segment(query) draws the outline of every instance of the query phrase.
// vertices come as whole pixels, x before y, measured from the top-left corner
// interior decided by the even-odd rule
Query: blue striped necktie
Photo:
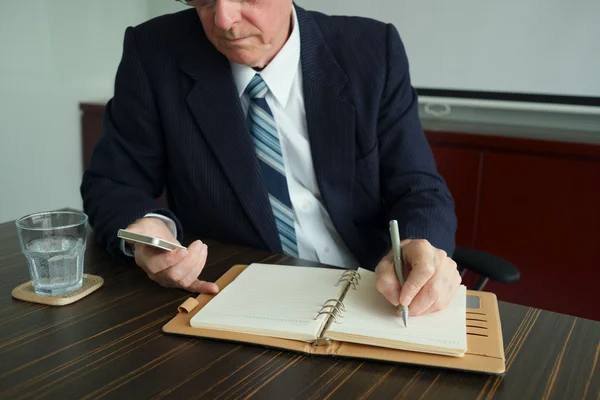
[[[265,99],[268,87],[259,74],[256,74],[247,86],[246,91],[251,99],[248,112],[249,127],[258,158],[261,171],[269,196],[270,203],[273,211],[277,228],[284,253],[291,256],[298,257],[298,253],[293,214],[285,173],[284,163],[276,125],[273,115]]]

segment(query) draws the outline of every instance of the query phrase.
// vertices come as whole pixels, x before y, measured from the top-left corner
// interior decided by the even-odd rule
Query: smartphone
[[[177,249],[185,249],[185,247],[159,238],[141,234],[128,231],[121,228],[118,232],[117,236],[125,240],[142,244],[150,246],[161,249],[167,251],[171,251]]]

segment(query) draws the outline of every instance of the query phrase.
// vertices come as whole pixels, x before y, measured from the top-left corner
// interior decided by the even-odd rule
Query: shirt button
[[[329,247],[325,247],[324,249],[325,253],[329,253],[330,250]]]

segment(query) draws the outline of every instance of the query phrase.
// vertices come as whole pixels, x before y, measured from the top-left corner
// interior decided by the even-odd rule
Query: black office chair
[[[513,283],[519,281],[520,277],[520,272],[514,265],[503,259],[492,254],[477,250],[468,248],[456,248],[452,258],[457,263],[459,272],[463,277],[467,270],[479,274],[479,279],[471,289],[474,290],[482,290],[486,284],[490,279],[505,283]]]

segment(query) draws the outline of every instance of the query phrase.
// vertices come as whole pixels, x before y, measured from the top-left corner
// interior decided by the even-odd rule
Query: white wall
[[[297,0],[297,5],[329,14],[366,16],[394,24],[399,31],[407,49],[414,86],[435,88],[590,96],[600,96],[600,0],[503,0],[380,0],[360,1],[338,0]]]
[[[172,0],[147,0],[148,4],[148,10],[149,18],[151,18],[165,14],[171,13],[183,10],[189,8],[189,6],[186,6],[179,2]]]
[[[36,0],[35,4],[21,1],[1,1],[0,6],[0,189],[0,222],[9,221],[27,213],[64,207],[82,208],[79,188],[82,172],[81,130],[78,106],[80,101],[96,100],[105,101],[112,95],[115,72],[121,55],[125,27],[145,21],[148,16],[148,0],[104,0],[100,1]]]
[[[399,31],[406,47],[410,62],[413,84],[418,87],[431,88],[570,95],[589,96],[600,96],[600,0],[502,0],[372,0],[368,1],[348,0],[295,0],[299,6],[329,14],[366,16],[394,24]],[[150,17],[185,9],[183,4],[170,0],[148,0]]]

